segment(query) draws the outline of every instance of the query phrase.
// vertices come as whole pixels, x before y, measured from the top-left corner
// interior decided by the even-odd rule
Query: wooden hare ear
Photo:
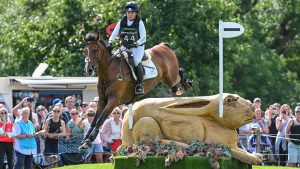
[[[186,115],[201,116],[208,116],[206,115],[210,112],[209,111],[205,110],[209,108],[211,103],[214,100],[210,97],[190,97],[188,98],[176,98],[176,100],[174,102],[159,108],[161,110],[166,111],[170,113]]]

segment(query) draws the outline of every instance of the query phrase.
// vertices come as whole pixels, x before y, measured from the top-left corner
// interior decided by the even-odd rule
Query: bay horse
[[[96,31],[87,34],[84,38],[85,46],[84,50],[85,60],[85,71],[88,76],[94,73],[94,66],[98,65],[98,80],[97,87],[99,98],[97,111],[92,123],[79,149],[80,150],[84,150],[91,146],[92,141],[96,138],[100,127],[111,113],[114,108],[120,105],[132,103],[137,99],[148,93],[152,89],[162,81],[172,88],[173,93],[181,94],[189,89],[193,82],[185,78],[183,70],[179,68],[178,61],[175,54],[168,44],[164,43],[155,46],[145,51],[150,54],[150,55],[157,69],[157,77],[150,79],[144,81],[144,89],[145,91],[143,95],[135,95],[134,91],[136,82],[133,79],[127,62],[123,57],[112,55],[110,51],[105,44],[98,31]]]

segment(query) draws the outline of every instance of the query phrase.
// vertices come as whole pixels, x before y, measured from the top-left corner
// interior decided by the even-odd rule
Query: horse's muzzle
[[[93,76],[95,74],[94,67],[92,64],[88,63],[86,63],[85,66],[84,70],[86,74],[86,76]]]

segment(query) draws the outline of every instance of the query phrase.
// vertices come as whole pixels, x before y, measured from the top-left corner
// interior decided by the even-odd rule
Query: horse
[[[125,58],[117,55],[113,55],[106,45],[98,31],[94,31],[87,34],[84,38],[85,46],[84,50],[85,62],[85,66],[84,70],[87,75],[93,75],[95,66],[98,65],[98,78],[97,89],[99,97],[97,112],[85,137],[84,140],[78,150],[83,150],[89,148],[92,142],[96,137],[99,131],[99,128],[111,113],[114,108],[120,105],[133,103],[134,101],[148,93],[152,89],[162,81],[171,87],[173,93],[180,95],[192,86],[192,81],[186,78],[183,69],[179,68],[179,64],[175,53],[167,43],[162,43],[151,48],[145,51],[151,58],[157,69],[157,76],[151,79],[144,80],[144,94],[139,95],[135,95],[134,88],[135,90],[135,80],[133,80],[129,65]]]

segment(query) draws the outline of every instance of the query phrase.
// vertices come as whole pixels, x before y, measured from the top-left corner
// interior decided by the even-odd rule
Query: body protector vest
[[[127,23],[127,19],[126,15],[121,19],[120,28],[120,32],[121,44],[126,47],[128,44],[132,44],[138,40],[140,38],[139,33],[139,27],[140,17],[137,15],[131,26],[128,26]]]

